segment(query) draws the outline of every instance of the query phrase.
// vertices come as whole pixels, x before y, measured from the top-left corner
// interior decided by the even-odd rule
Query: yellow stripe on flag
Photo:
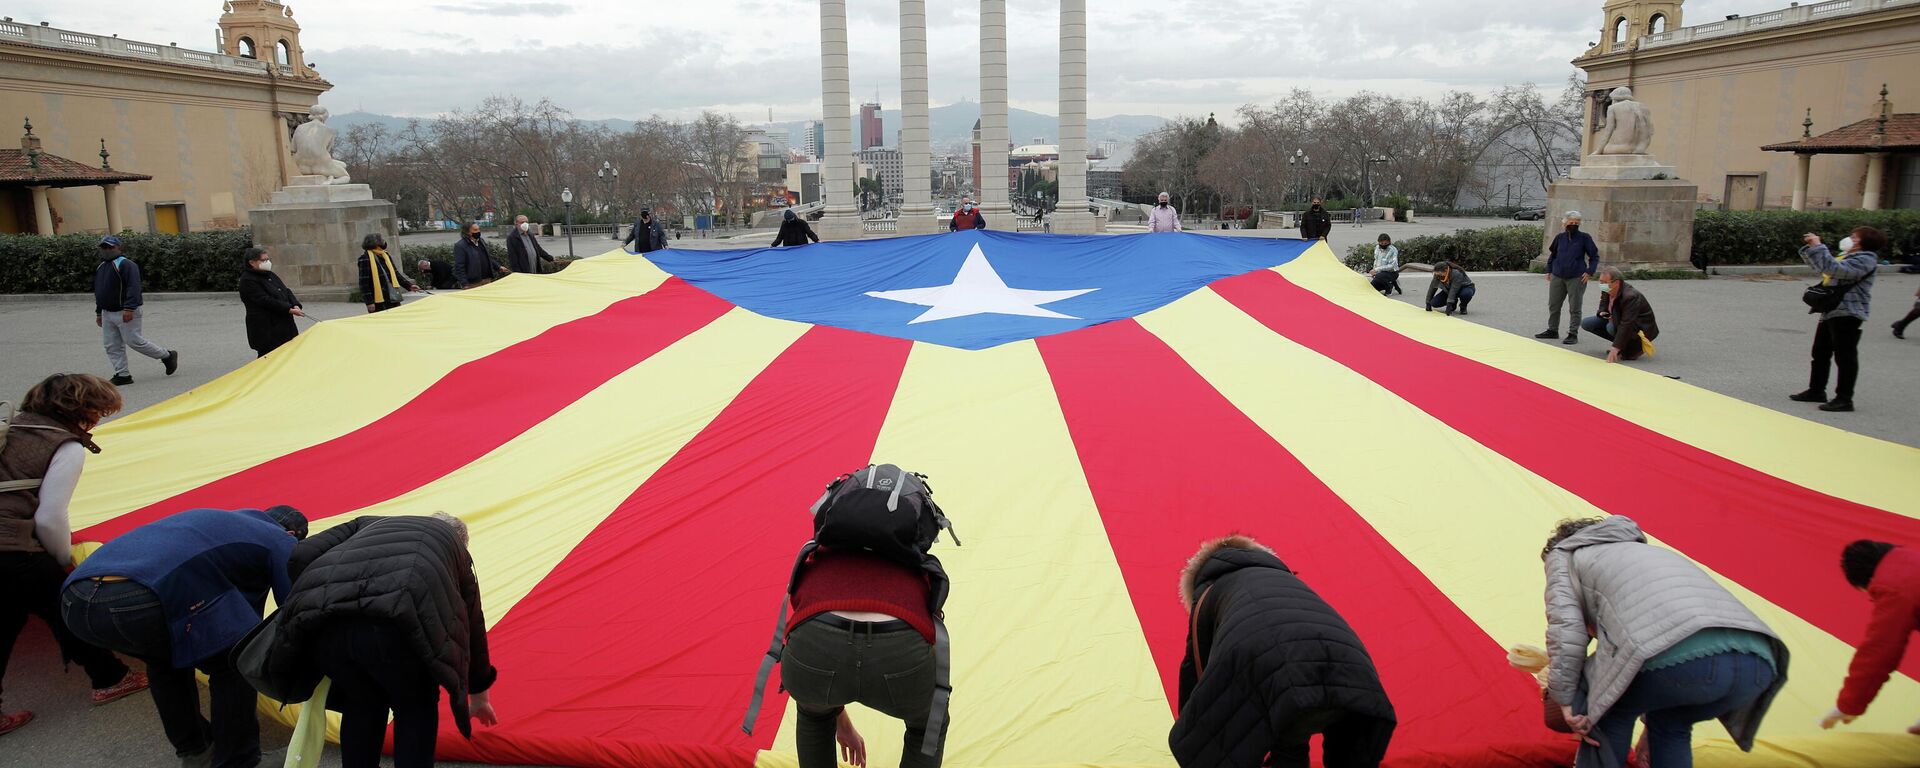
[[[935,549],[954,582],[945,615],[952,638],[953,698],[945,763],[952,766],[1078,764],[1173,765],[1165,739],[1173,718],[1118,565],[1088,488],[1042,359],[1031,341],[968,352],[930,344],[915,345],[872,459],[928,474],[936,499],[954,522],[963,547],[944,539]],[[849,709],[868,744],[870,765],[896,765],[902,746],[902,723],[857,706]],[[778,764],[793,752],[794,709],[790,702],[768,764]],[[1176,572],[1168,572],[1165,600],[1175,600]]]
[[[97,435],[104,452],[90,459],[77,490],[72,513],[74,529],[79,530],[275,458],[336,438],[389,414],[459,366],[536,336],[553,326],[595,314],[611,304],[657,287],[669,277],[639,256],[611,255],[578,261],[562,272],[537,278],[518,276],[481,288],[423,299],[424,307],[320,322],[278,351],[186,393],[103,426]],[[237,312],[232,343],[242,343]]]
[[[1633,364],[1612,364],[1550,344],[1523,343],[1513,334],[1382,298],[1322,245],[1275,270],[1304,288],[1389,329],[1430,346],[1459,354],[1566,394],[1652,430],[1765,473],[1835,497],[1913,517],[1920,517],[1920,451],[1794,417],[1634,368]],[[1783,393],[1795,387],[1796,381],[1785,381]],[[1845,461],[1816,458],[1845,456]]]
[[[1600,516],[1606,513],[1460,433],[1350,369],[1273,332],[1211,291],[1202,291],[1138,319],[1140,323],[1174,349],[1198,373],[1320,478],[1497,642],[1487,643],[1489,654],[1514,643],[1541,644],[1545,635],[1544,570],[1538,553],[1557,519]],[[1791,651],[1789,682],[1765,720],[1764,738],[1818,734],[1815,720],[1831,706],[1853,650],[1847,644],[1716,573],[1712,574],[1781,636]],[[1920,702],[1920,684],[1896,674],[1872,712],[1853,726],[1858,731],[1899,731],[1907,726],[1913,707],[1892,702]],[[1695,730],[1697,742],[1726,737],[1719,728],[1703,727]],[[1915,759],[1920,762],[1920,739],[1915,739]]]

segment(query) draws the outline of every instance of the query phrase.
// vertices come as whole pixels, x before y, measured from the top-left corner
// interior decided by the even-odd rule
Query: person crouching
[[[1597,303],[1597,315],[1582,320],[1580,328],[1612,342],[1606,357],[1608,363],[1638,359],[1650,351],[1650,342],[1659,337],[1659,328],[1650,304],[1639,290],[1625,283],[1619,267],[1600,267],[1591,282],[1603,291]]]
[[[1180,670],[1179,715],[1168,740],[1178,764],[1190,768],[1256,768],[1270,754],[1275,768],[1304,768],[1309,765],[1309,737],[1323,733],[1323,763],[1330,768],[1377,767],[1383,758],[1396,725],[1396,715],[1364,645],[1349,625],[1270,550],[1250,537],[1234,535],[1204,543],[1180,574],[1180,595],[1190,614],[1187,648]]]

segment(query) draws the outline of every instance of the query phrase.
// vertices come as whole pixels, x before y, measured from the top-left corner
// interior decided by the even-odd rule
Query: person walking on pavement
[[[1312,205],[1302,218],[1301,229],[1302,239],[1309,240],[1323,240],[1327,238],[1332,228],[1330,213],[1324,209],[1322,200],[1316,197],[1312,201]]]
[[[116,387],[103,378],[81,374],[55,374],[30,388],[17,414],[0,411],[0,551],[0,659],[1,682],[13,648],[30,615],[39,616],[52,633],[64,660],[70,660],[84,669],[92,686],[91,700],[96,707],[147,688],[147,676],[131,670],[112,653],[80,640],[60,618],[60,586],[72,561],[69,505],[89,452],[99,453],[89,433],[100,421],[118,411],[123,401]],[[7,713],[0,709],[0,735],[12,732],[32,721],[34,713],[24,710]]]
[[[538,274],[542,271],[538,266],[541,261],[552,265],[554,258],[540,245],[536,232],[525,215],[516,216],[515,228],[507,235],[507,244],[509,267],[513,273]]]
[[[819,238],[806,221],[789,209],[783,212],[783,220],[771,247],[790,246],[802,246],[812,242],[820,242]]]
[[[640,212],[638,220],[632,225],[629,235],[622,242],[623,247],[632,243],[637,253],[646,253],[668,248],[667,239],[664,227],[653,215],[650,208],[643,208]]]
[[[177,371],[179,357],[178,350],[168,350],[144,338],[142,331],[143,312],[142,275],[138,265],[122,253],[122,239],[109,235],[99,241],[100,262],[94,280],[96,324],[103,330],[103,346],[115,373],[111,381],[116,387],[134,383],[129,367],[126,351],[129,347],[143,355],[161,361],[165,375],[172,375]]]
[[[255,245],[246,251],[246,264],[240,279],[239,294],[245,308],[245,327],[249,346],[261,358],[299,335],[294,318],[305,316],[301,302],[272,270],[269,249]]]
[[[461,239],[454,244],[454,277],[460,289],[482,287],[510,273],[507,268],[497,263],[483,239],[478,222],[469,222],[463,227]]]
[[[1556,235],[1549,247],[1546,278],[1549,284],[1548,308],[1548,329],[1535,336],[1540,339],[1552,339],[1559,335],[1560,320],[1559,315],[1562,304],[1567,303],[1568,331],[1562,342],[1569,345],[1576,344],[1583,317],[1583,299],[1586,285],[1598,267],[1599,253],[1596,243],[1590,235],[1580,230],[1582,218],[1578,211],[1569,211],[1564,220],[1564,231]]]
[[[1904,333],[1907,327],[1920,318],[1920,289],[1916,289],[1915,301],[1912,309],[1906,316],[1892,324],[1893,335],[1899,339],[1905,339]]]
[[[402,303],[400,287],[404,284],[408,292],[420,292],[419,285],[398,270],[393,259],[387,252],[384,236],[378,233],[365,235],[362,245],[363,252],[357,261],[360,292],[368,313],[375,313],[399,307]]]
[[[1802,260],[1822,274],[1821,284],[1842,292],[1836,304],[1822,314],[1815,330],[1809,384],[1806,390],[1788,397],[1794,401],[1822,403],[1819,409],[1830,412],[1852,412],[1854,408],[1852,400],[1859,371],[1858,345],[1862,334],[1862,327],[1869,315],[1871,296],[1880,255],[1886,252],[1889,241],[1879,229],[1859,226],[1852,233],[1850,247],[1837,259],[1814,233],[1803,234]],[[1838,380],[1831,400],[1825,395],[1830,368],[1838,369]]]
[[[1172,232],[1177,232],[1182,230],[1177,210],[1171,206],[1169,193],[1161,192],[1158,196],[1156,205],[1149,211],[1149,233]]]
[[[66,579],[61,595],[63,623],[77,636],[90,643],[144,660],[151,679],[150,691],[168,742],[185,765],[218,768],[254,768],[262,759],[255,691],[231,660],[234,646],[261,622],[267,592],[283,602],[291,591],[287,565],[297,540],[306,537],[309,521],[293,507],[278,506],[265,510],[190,509],[133,529],[103,545]],[[212,720],[203,719],[195,670],[207,673]]]

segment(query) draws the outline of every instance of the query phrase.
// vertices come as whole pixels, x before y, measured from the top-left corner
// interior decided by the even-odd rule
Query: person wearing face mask
[[[540,262],[552,264],[555,260],[540,244],[535,231],[524,214],[516,217],[515,229],[507,235],[508,260],[511,271],[517,273],[538,274],[542,271],[539,267]]]
[[[509,274],[509,270],[496,262],[481,235],[481,228],[477,222],[469,222],[462,228],[463,235],[454,246],[454,264],[453,275],[458,288],[476,288],[489,284],[499,277]]]
[[[1606,358],[1607,363],[1638,359],[1646,353],[1648,344],[1659,336],[1659,330],[1652,307],[1639,290],[1625,283],[1619,267],[1600,267],[1592,281],[1602,292],[1597,302],[1597,314],[1582,321],[1581,328],[1612,342]]]
[[[246,263],[240,277],[239,294],[245,308],[245,327],[249,346],[261,358],[299,335],[294,318],[305,316],[302,303],[273,271],[269,249],[255,245],[245,252]]]
[[[1400,268],[1400,259],[1398,247],[1392,244],[1391,236],[1384,234],[1378,235],[1373,268],[1368,274],[1372,287],[1381,292],[1383,296],[1395,292],[1402,292],[1398,282],[1398,276]]]
[[[13,646],[31,614],[39,616],[52,632],[63,657],[82,667],[91,683],[93,705],[104,704],[148,688],[148,680],[109,652],[79,640],[60,618],[59,593],[68,568],[72,565],[69,505],[89,452],[99,453],[89,433],[100,421],[121,409],[122,399],[115,386],[103,378],[81,374],[55,374],[33,386],[22,401],[19,412],[0,424],[6,438],[0,450],[0,494],[0,596],[0,676],[4,674]],[[34,719],[32,711],[0,712],[0,735],[16,730]]]
[[[366,235],[363,239],[363,253],[357,260],[360,290],[369,314],[399,307],[402,302],[400,287],[404,284],[407,291],[420,292],[419,286],[396,268],[394,259],[386,252],[386,242],[383,235],[377,233]]]
[[[1806,233],[1799,254],[1803,261],[1822,274],[1821,285],[1833,287],[1841,292],[1838,303],[1823,313],[1815,329],[1809,385],[1806,390],[1789,396],[1793,401],[1821,403],[1820,410],[1831,412],[1850,412],[1854,410],[1852,399],[1859,370],[1858,346],[1863,326],[1869,315],[1871,295],[1881,254],[1887,252],[1888,240],[1880,230],[1870,227],[1860,227],[1852,230],[1850,248],[1836,259],[1816,234]],[[1831,401],[1826,394],[1830,366],[1838,369],[1838,381]]]
[[[668,248],[668,242],[664,227],[648,208],[643,208],[640,212],[640,217],[632,226],[628,237],[622,241],[622,245],[633,244],[636,253],[646,253]]]
[[[1576,344],[1582,321],[1584,292],[1587,283],[1598,267],[1599,251],[1593,238],[1579,228],[1583,219],[1578,211],[1569,211],[1565,218],[1563,232],[1555,236],[1549,248],[1546,279],[1549,283],[1549,328],[1535,336],[1540,339],[1552,339],[1559,335],[1561,304],[1567,303],[1568,331],[1562,342],[1568,345]]]
[[[772,243],[772,247],[788,246],[803,246],[811,242],[817,243],[821,240],[804,219],[795,214],[791,208],[783,212],[783,219],[776,237]]]
[[[960,207],[953,216],[950,222],[950,231],[973,230],[983,230],[988,227],[983,213],[976,208],[970,198],[962,197]]]
[[[1149,232],[1153,233],[1182,231],[1182,228],[1177,211],[1171,206],[1169,192],[1160,192],[1156,204],[1149,212]]]
[[[1449,317],[1457,311],[1461,314],[1467,314],[1469,304],[1475,295],[1476,289],[1472,280],[1465,270],[1447,260],[1441,260],[1434,265],[1432,275],[1425,302],[1428,311],[1442,307]]]
[[[1327,238],[1331,230],[1331,216],[1323,207],[1323,201],[1319,198],[1313,198],[1310,210],[1302,217],[1301,232],[1303,240],[1323,240]]]

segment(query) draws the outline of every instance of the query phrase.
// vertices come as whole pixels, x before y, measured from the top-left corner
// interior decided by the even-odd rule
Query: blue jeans
[[[1475,294],[1475,286],[1467,285],[1460,289],[1457,296],[1458,308],[1465,309]],[[1442,291],[1433,296],[1430,303],[1431,307],[1436,308],[1447,307],[1448,296],[1446,292]]]
[[[1612,321],[1598,316],[1591,316],[1581,320],[1580,329],[1599,336],[1609,341],[1615,340],[1616,334],[1616,326]]]
[[[1654,768],[1692,768],[1691,733],[1694,723],[1712,720],[1752,705],[1771,687],[1776,676],[1772,666],[1758,656],[1739,652],[1726,652],[1653,671],[1642,671],[1589,734],[1602,746],[1581,745],[1576,765],[1580,768],[1619,768],[1625,765],[1630,752],[1634,721],[1645,716],[1651,763]]]

